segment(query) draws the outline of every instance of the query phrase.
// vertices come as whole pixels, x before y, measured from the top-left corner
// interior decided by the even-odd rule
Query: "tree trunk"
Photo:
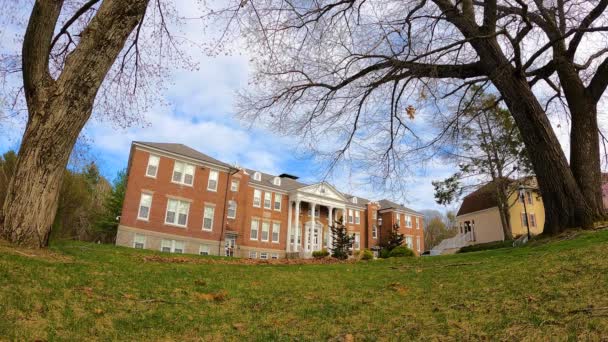
[[[2,236],[9,241],[21,245],[38,248],[46,246],[57,208],[60,188],[67,162],[80,130],[68,130],[76,120],[68,117],[65,110],[56,109],[52,115],[37,114],[28,122],[19,153],[17,164],[7,192],[3,213],[3,225]],[[87,121],[80,119],[80,127]],[[58,114],[64,112],[64,116]]]
[[[576,181],[554,132],[544,111],[533,94],[525,78],[516,76],[513,67],[509,65],[503,67],[501,71],[493,74],[493,82],[501,93],[519,128],[531,160],[539,185],[545,208],[545,220],[544,233],[554,234],[562,231],[567,228],[580,227],[591,227],[596,217],[596,211],[590,207]]]
[[[53,79],[49,73],[48,66],[51,41],[63,1],[36,1],[32,10],[24,39],[22,57],[24,88],[29,118],[21,144],[17,164],[7,192],[0,224],[0,235],[12,242],[20,245],[37,248],[46,246],[51,228],[57,210],[59,190],[69,157],[77,138],[90,116],[98,89],[122,49],[130,34],[143,18],[149,0],[104,0],[87,26],[81,33],[79,43],[69,55],[59,77]]]

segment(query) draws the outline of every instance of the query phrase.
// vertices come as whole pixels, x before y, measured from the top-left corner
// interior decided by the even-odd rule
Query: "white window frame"
[[[212,231],[213,229],[214,220],[215,210],[215,206],[213,205],[206,204],[204,205],[203,214],[203,219],[202,230],[205,231]],[[211,221],[210,227],[205,227],[205,220],[210,218],[207,217],[207,208],[209,208],[212,210],[210,219]]]
[[[262,224],[260,237],[260,241],[267,242],[269,241],[270,235],[270,226],[271,226],[269,221],[262,221]],[[266,237],[264,239],[264,230],[266,233]],[[266,231],[265,231],[265,227],[267,228]]]
[[[272,229],[270,236],[271,234],[271,239],[272,243],[279,243],[280,239],[280,222],[273,222],[272,224],[271,231]],[[276,232],[276,241],[275,238],[275,230]]]
[[[229,200],[228,203],[227,214],[227,218],[231,219],[235,219],[237,214],[237,202],[233,200]],[[231,209],[232,211],[233,209],[233,214],[231,217]],[[232,204],[234,207],[232,210]]]
[[[207,189],[208,191],[217,192],[218,185],[219,181],[219,171],[211,169],[209,172],[208,182]],[[215,181],[215,186],[213,187],[212,185],[212,181]]]
[[[166,242],[170,243],[170,246],[167,247],[170,248],[169,253],[175,253],[177,243],[181,243],[182,245],[181,252],[176,253],[179,254],[184,254],[185,252],[185,248],[186,244],[185,241],[179,240],[166,239],[162,239],[161,242],[160,250],[161,252],[165,252],[167,251],[163,251],[163,244]]]
[[[238,192],[239,186],[239,182],[240,184],[239,180],[232,180],[231,183],[231,191],[234,192]]]
[[[186,228],[188,224],[189,214],[190,205],[191,203],[187,201],[171,198],[169,198],[167,202],[166,212],[165,217],[165,224],[168,225],[175,226],[183,228]],[[178,202],[177,203],[174,219],[176,221],[172,222],[168,221],[169,206],[172,201]],[[183,204],[187,205],[187,209],[185,215],[186,215],[186,219],[185,224],[179,224],[179,215],[184,213],[181,212],[181,205]]]
[[[354,250],[360,250],[361,246],[361,242],[360,233],[353,233],[354,236],[353,247]]]
[[[150,154],[147,166],[145,175],[148,177],[152,178],[156,178],[157,177],[160,161],[160,156],[154,154]],[[155,167],[155,169],[154,174],[150,174],[150,168],[151,166]],[[153,159],[156,160],[156,165],[152,165],[152,163],[151,163]]]
[[[196,169],[196,167],[192,164],[176,160],[175,159],[174,166],[174,167],[171,178],[171,182],[174,183],[189,186],[193,186],[194,184],[194,180]],[[186,183],[185,181],[188,169],[192,169],[192,183]],[[177,171],[179,165],[181,169],[182,170],[177,172],[181,172],[181,176],[179,180],[176,180],[175,177],[176,169]]]
[[[142,192],[140,198],[140,200],[138,208],[138,213],[137,218],[138,220],[149,221],[149,220],[153,198],[153,194],[146,192]],[[144,200],[145,196],[149,197],[149,204],[148,208],[147,215],[146,217],[142,217],[141,214],[141,210]]]
[[[146,236],[142,234],[135,233],[133,239],[133,248],[140,249],[145,249],[146,247]],[[137,247],[138,244],[141,244],[141,248]]]
[[[377,210],[372,210],[372,219],[377,220],[378,216],[378,214]]]
[[[522,227],[525,228],[527,227],[528,219],[525,213],[526,212],[522,212],[520,215],[520,219],[522,224]]]
[[[421,218],[419,217],[414,218],[416,219],[416,224],[417,230],[419,230],[421,226]]]
[[[280,212],[281,211],[282,199],[282,194],[275,193],[274,196],[273,209]],[[278,203],[278,208],[277,206]]]
[[[378,229],[377,224],[374,223],[372,226],[372,239],[377,239],[378,233]]]
[[[261,207],[262,197],[262,191],[258,189],[254,189],[253,198],[253,207],[257,207],[257,208]]]
[[[354,222],[353,210],[349,209],[348,210],[348,223],[353,224],[351,223],[355,223]]]
[[[255,172],[253,176],[253,179],[256,181],[261,181],[261,173],[259,172]]]
[[[268,260],[269,258],[268,252],[260,252],[260,259],[263,260]]]
[[[281,179],[278,177],[274,177],[273,182],[274,185],[276,186],[280,186],[281,184]]]
[[[271,253],[271,259],[272,259],[274,260],[279,259],[279,254],[277,253]]]
[[[264,192],[263,202],[264,209],[271,209],[272,207],[272,192]]]
[[[414,250],[413,245],[413,236],[409,235],[406,235],[405,240],[406,245],[409,249]]]
[[[351,201],[353,204],[357,204],[358,202],[358,201],[357,197],[353,197],[351,200]]]
[[[396,215],[396,223],[401,229],[401,216],[398,212]]]
[[[206,256],[210,255],[209,252],[210,249],[208,245],[201,244],[199,247],[199,255]]]
[[[413,216],[405,214],[407,215],[403,215],[405,216],[405,224],[406,228],[412,228],[412,217]]]
[[[257,251],[250,251],[249,254],[249,258],[252,259],[257,259]]]
[[[250,233],[250,240],[259,240],[260,232],[260,223],[259,219],[253,219],[251,220]],[[255,238],[252,236],[254,235],[253,232],[255,232]],[[254,222],[255,224],[255,230],[254,227]]]
[[[361,223],[360,212],[359,210],[355,210],[354,215],[355,213],[354,217],[355,221],[354,223],[356,224],[360,224]]]

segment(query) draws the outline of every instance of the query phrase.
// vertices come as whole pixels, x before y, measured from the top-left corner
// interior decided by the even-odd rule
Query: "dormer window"
[[[357,197],[353,197],[351,200],[353,204],[357,204]]]
[[[253,176],[253,179],[256,181],[261,181],[261,176],[260,172],[255,172]]]
[[[274,177],[273,182],[274,185],[276,186],[280,186],[281,184],[281,179],[278,177]]]

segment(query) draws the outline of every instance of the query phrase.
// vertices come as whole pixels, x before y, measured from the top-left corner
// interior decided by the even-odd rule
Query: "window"
[[[274,210],[279,211],[281,210],[281,206],[282,196],[283,195],[275,193],[274,198]]]
[[[360,234],[358,233],[354,233],[354,239],[355,237],[353,244],[353,249],[358,250],[360,249]]]
[[[280,186],[281,184],[281,179],[278,177],[274,177],[273,182],[274,185],[276,186]]]
[[[400,216],[401,216],[400,214],[396,214],[396,224],[400,227],[401,225],[401,221]]]
[[[215,206],[205,205],[204,210],[203,225],[202,229],[205,230],[211,231],[213,227],[214,214]]]
[[[253,176],[254,180],[257,181],[261,181],[261,176],[260,172],[255,172]]]
[[[259,220],[255,219],[254,218],[251,222],[251,226],[250,237],[251,240],[258,240],[259,222]]]
[[[265,192],[264,195],[264,208],[267,209],[271,209],[271,201],[272,193],[270,192]]]
[[[524,193],[520,192],[518,194],[518,198],[519,202],[523,204],[524,202]]]
[[[406,227],[411,228],[412,228],[412,217],[409,215],[405,215],[405,223]]]
[[[275,243],[279,243],[279,237],[280,227],[280,223],[276,222],[273,222],[272,233],[272,242]]]
[[[271,255],[271,259],[279,259],[279,257],[278,253],[272,253]]]
[[[348,210],[348,221],[349,223],[353,223],[353,210],[349,209]]]
[[[360,224],[360,211],[356,211],[354,212],[355,216],[355,224]]]
[[[375,221],[377,218],[377,212],[378,211],[374,210],[372,212],[372,217]]]
[[[532,192],[528,191],[526,193],[526,197],[528,204],[532,205],[533,203],[533,201]]]
[[[357,197],[353,197],[351,200],[353,204],[357,204],[358,200]]]
[[[148,220],[149,218],[150,211],[152,198],[152,195],[148,193],[142,193],[141,195],[139,208],[138,213],[138,219],[144,220]]]
[[[189,211],[190,203],[186,201],[179,200],[173,199],[168,200],[165,222],[166,223],[185,227],[187,224],[188,215]]]
[[[209,255],[209,246],[207,245],[200,245],[199,250],[199,255],[201,255],[205,256]]]
[[[530,218],[530,226],[532,227],[536,227],[536,220],[535,215],[536,214],[532,213],[529,218]]]
[[[249,254],[249,258],[252,259],[257,259],[257,252],[255,251],[250,251]]]
[[[266,252],[261,252],[260,255],[260,259],[264,259],[264,260],[268,259],[268,253]]]
[[[421,241],[420,236],[417,236],[417,250],[420,254],[421,250]]]
[[[173,182],[188,185],[192,185],[194,176],[194,167],[193,165],[177,161],[175,161],[173,174],[172,179]]]
[[[416,218],[417,224],[417,229],[419,230],[422,224],[422,219],[419,217]]]
[[[413,250],[413,237],[411,236],[406,236],[405,243],[406,241],[406,245],[409,249]]]
[[[375,223],[372,227],[372,237],[373,239],[377,239],[378,233],[378,229],[376,224]]]
[[[210,170],[207,190],[212,191],[217,191],[218,179],[219,175],[218,171],[214,170]]]
[[[146,238],[144,235],[140,234],[135,234],[134,237],[133,247],[137,249],[144,249],[145,247]]]
[[[269,235],[270,223],[266,221],[265,220],[262,224],[261,239],[261,241],[266,241],[266,243],[269,239]]]
[[[255,189],[254,188],[253,205],[255,207],[260,207],[261,203],[261,190]]]
[[[156,178],[160,159],[159,156],[153,155],[152,154],[149,156],[148,165],[146,171],[146,176]]]
[[[521,222],[523,227],[526,227],[527,225],[527,218],[525,213],[521,213]]]
[[[239,181],[237,180],[232,180],[231,183],[231,191],[233,192],[237,192],[239,187]]]
[[[236,201],[232,200],[231,199],[228,203],[227,218],[233,219],[236,218],[237,205]]]
[[[161,242],[161,251],[163,252],[176,253],[180,254],[184,253],[184,243],[183,241],[173,240],[163,239]]]

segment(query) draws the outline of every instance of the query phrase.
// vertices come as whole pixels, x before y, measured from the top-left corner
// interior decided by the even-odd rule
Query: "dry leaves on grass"
[[[401,284],[397,282],[396,282],[389,284],[389,286],[388,287],[399,294],[405,295],[406,294],[408,290],[407,286]]]
[[[356,263],[355,259],[343,261],[333,258],[311,259],[288,259],[266,260],[252,259],[242,258],[224,259],[189,257],[164,256],[160,255],[146,255],[140,258],[142,258],[144,262],[163,263],[195,264],[223,264],[246,265],[303,265],[326,264]]]
[[[227,291],[223,290],[221,290],[221,291],[213,293],[195,293],[194,295],[198,300],[209,301],[218,302],[222,302],[226,300],[228,295]]]

